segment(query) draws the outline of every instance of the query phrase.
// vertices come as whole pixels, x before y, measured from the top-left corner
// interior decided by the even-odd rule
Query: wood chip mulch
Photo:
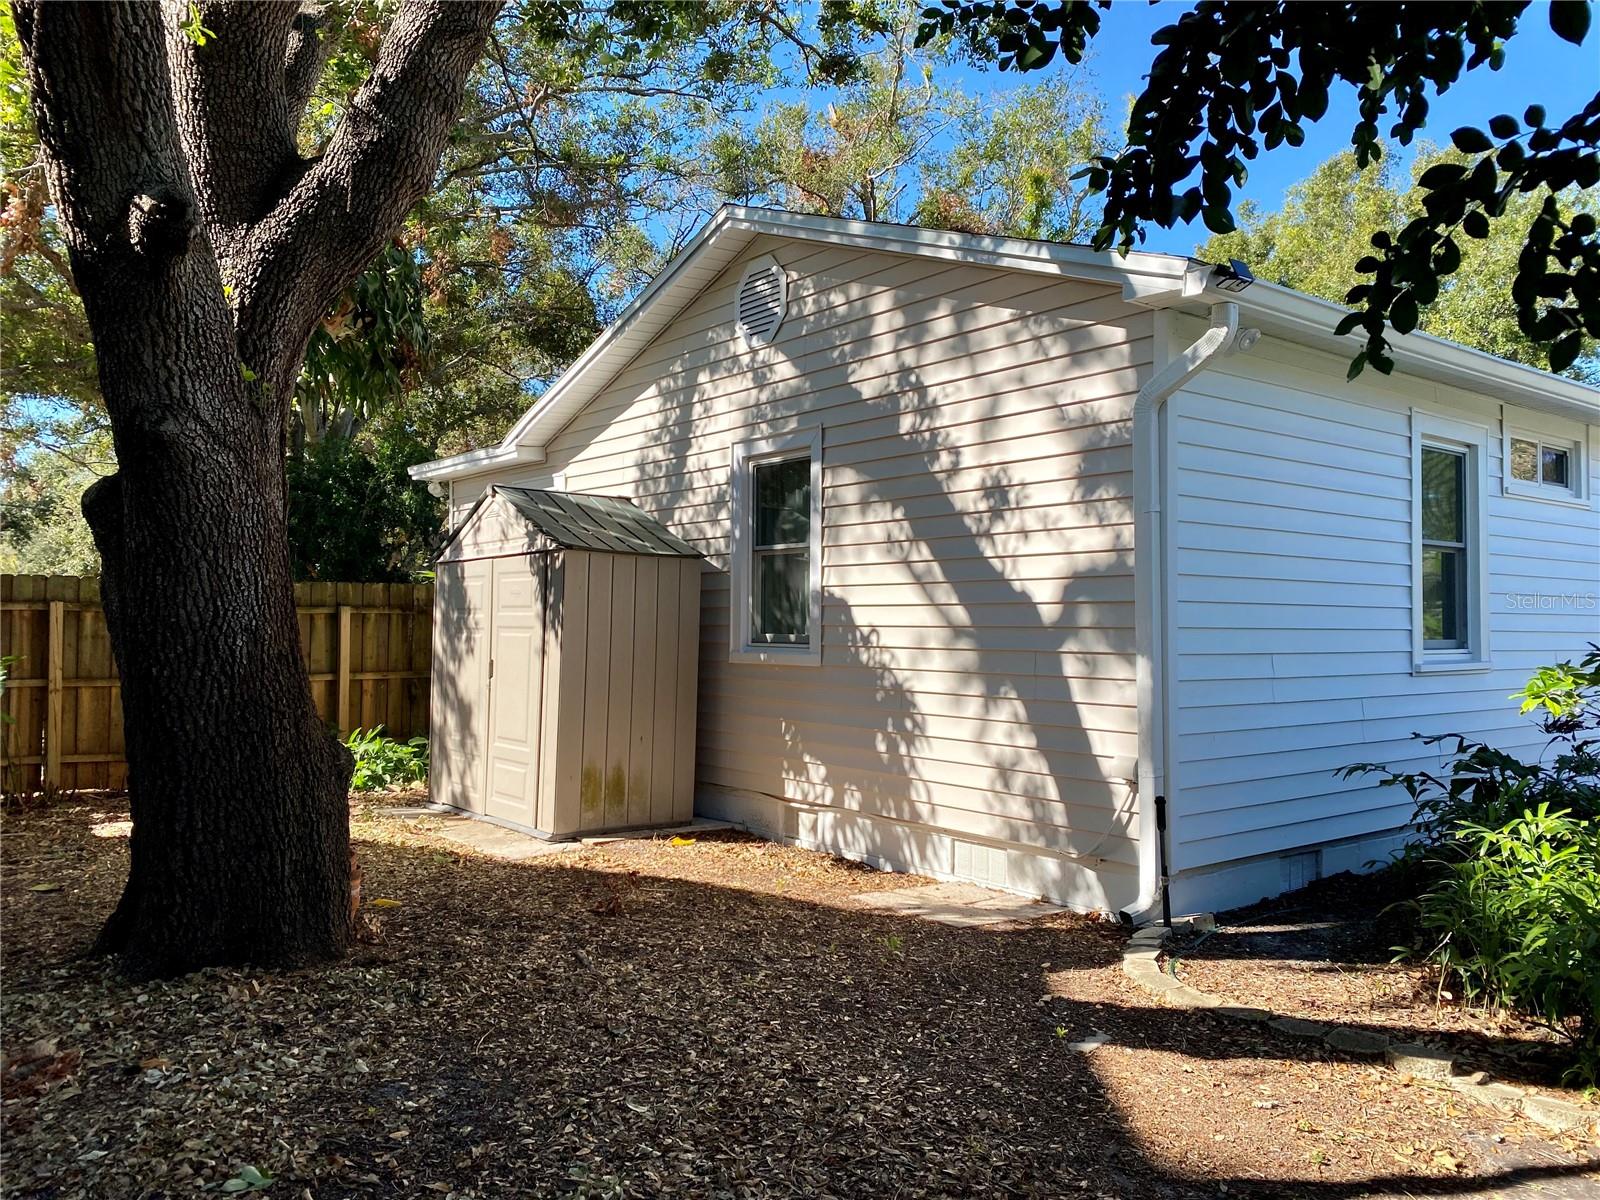
[[[1343,874],[1320,880],[1299,891],[1218,916],[1216,930],[1173,937],[1166,954],[1175,974],[1191,986],[1236,1003],[1256,1003],[1246,997],[1264,995],[1275,999],[1268,1007],[1302,1018],[1372,1030],[1402,1041],[1432,1045],[1455,1056],[1465,1069],[1485,1070],[1507,1082],[1532,1086],[1565,1100],[1583,1102],[1582,1091],[1560,1086],[1567,1059],[1561,1035],[1513,1012],[1466,1002],[1432,967],[1413,961],[1397,961],[1396,942],[1410,934],[1394,926],[1399,883],[1386,874],[1362,876]]]
[[[732,834],[619,842],[512,863],[476,856],[413,823],[362,806],[354,823],[375,939],[341,964],[290,972],[215,969],[168,981],[135,983],[83,952],[117,897],[126,863],[126,811],[113,799],[72,800],[1,817],[4,1087],[0,1190],[5,1196],[122,1198],[261,1193],[273,1197],[939,1197],[1342,1197],[1464,1193],[1480,1186],[1593,1187],[1591,1147],[1548,1141],[1534,1129],[1366,1064],[1158,1006],[1121,975],[1117,927],[1065,913],[1020,925],[963,930],[854,906],[856,894],[923,882]]]

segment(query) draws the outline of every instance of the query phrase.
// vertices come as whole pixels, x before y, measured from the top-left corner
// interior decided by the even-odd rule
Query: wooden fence
[[[98,578],[4,575],[0,577],[0,654],[16,656],[4,688],[3,711],[9,720],[0,727],[0,788],[7,792],[35,791],[42,783],[66,789],[120,789],[126,783],[120,690],[100,602]],[[433,589],[431,584],[317,583],[296,584],[300,636],[319,713],[343,733],[382,724],[391,736],[427,735]]]

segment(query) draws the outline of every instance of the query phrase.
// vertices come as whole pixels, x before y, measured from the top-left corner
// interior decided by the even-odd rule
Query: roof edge
[[[896,253],[913,254],[1118,285],[1129,302],[1150,309],[1230,301],[1239,304],[1242,312],[1276,325],[1285,335],[1323,348],[1355,346],[1349,338],[1336,338],[1332,330],[1348,311],[1344,306],[1260,280],[1241,292],[1221,292],[1210,281],[1210,267],[1190,257],[1142,251],[1098,251],[1074,245],[797,213],[765,208],[725,205],[687,242],[682,250],[529,408],[497,446],[409,467],[411,478],[439,482],[482,474],[513,464],[544,462],[544,440],[572,419],[565,400],[594,371],[606,371],[608,353],[646,310],[669,295],[686,267],[711,245],[730,235],[775,235]],[[1421,332],[1391,337],[1397,364],[1409,371],[1547,410],[1552,408],[1592,424],[1600,424],[1600,389]],[[599,387],[626,364],[618,361],[595,387]]]

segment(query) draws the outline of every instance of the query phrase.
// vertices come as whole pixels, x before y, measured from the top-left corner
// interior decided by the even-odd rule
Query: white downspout
[[[1136,693],[1140,724],[1137,800],[1139,815],[1139,895],[1122,913],[1137,922],[1160,901],[1166,881],[1161,870],[1162,849],[1156,821],[1157,799],[1167,797],[1169,740],[1167,696],[1163,665],[1168,648],[1164,645],[1166,572],[1166,548],[1163,543],[1162,492],[1163,460],[1159,413],[1165,402],[1216,358],[1235,348],[1248,349],[1260,334],[1248,329],[1241,338],[1237,303],[1222,302],[1211,305],[1209,328],[1139,389],[1133,410],[1137,672]]]

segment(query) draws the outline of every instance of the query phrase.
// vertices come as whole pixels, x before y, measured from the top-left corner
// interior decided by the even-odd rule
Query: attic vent
[[[735,298],[735,321],[738,329],[748,343],[754,345],[770,344],[786,314],[787,284],[784,269],[770,256],[765,256],[749,264],[741,277]]]

